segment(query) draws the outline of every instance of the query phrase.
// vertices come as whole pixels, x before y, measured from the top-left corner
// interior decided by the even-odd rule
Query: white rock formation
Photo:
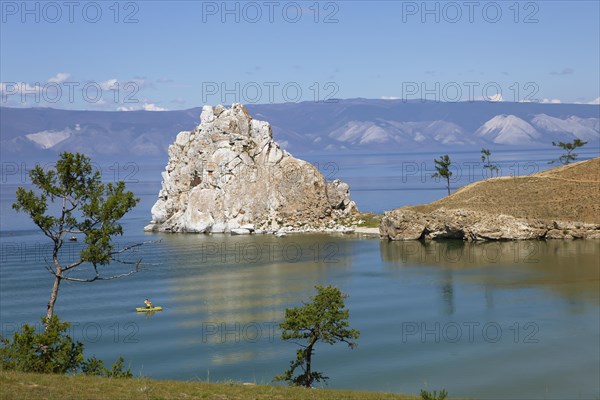
[[[242,235],[253,232],[299,231],[340,230],[339,220],[349,216],[356,210],[355,203],[350,200],[348,185],[337,180],[327,183],[321,173],[313,166],[307,162],[294,158],[274,141],[269,123],[252,119],[247,110],[240,104],[233,104],[231,108],[204,106],[201,115],[201,124],[190,132],[186,131],[179,133],[174,144],[169,147],[169,161],[162,175],[163,180],[159,198],[152,208],[152,222],[144,229],[148,231],[214,233],[230,232]]]

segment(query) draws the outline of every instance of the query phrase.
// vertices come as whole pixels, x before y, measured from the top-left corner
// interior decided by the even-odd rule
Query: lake
[[[329,376],[328,388],[418,393],[420,389],[447,389],[452,397],[519,399],[599,398],[600,394],[600,247],[599,241],[573,241],[468,243],[449,241],[423,244],[419,242],[390,242],[350,235],[241,236],[143,233],[160,186],[160,173],[165,163],[148,165],[121,162],[102,169],[129,181],[128,186],[142,201],[123,221],[126,234],[117,240],[121,244],[157,240],[126,257],[144,260],[145,270],[125,279],[90,284],[62,283],[55,312],[73,324],[71,334],[85,344],[86,356],[95,355],[109,363],[122,354],[135,375],[185,380],[236,381],[266,383],[289,366],[297,347],[280,340],[277,325],[282,319],[285,308],[298,305],[314,293],[314,284],[332,284],[347,292],[351,326],[361,331],[358,348],[350,350],[343,345],[316,345],[313,367]],[[1,221],[0,316],[3,335],[10,335],[23,323],[36,323],[44,312],[53,280],[42,265],[50,253],[49,243],[28,219],[10,209],[16,187],[28,182],[14,175],[3,176],[0,201]],[[430,178],[435,154],[415,154],[307,156],[330,179],[340,178],[350,184],[352,196],[361,211],[380,212],[403,205],[429,202],[445,195],[444,184]],[[496,154],[503,175],[520,175],[548,168],[548,151]],[[458,167],[452,187],[457,187],[484,177],[477,153],[456,154]],[[151,315],[137,315],[133,310],[147,297],[165,310]],[[67,242],[61,257],[66,261],[77,258],[79,243]],[[598,156],[595,150],[582,152],[582,159]]]

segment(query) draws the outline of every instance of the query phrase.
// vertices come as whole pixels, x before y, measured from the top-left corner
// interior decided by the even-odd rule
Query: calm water
[[[351,311],[351,325],[361,331],[358,348],[350,352],[345,346],[317,346],[314,366],[331,377],[328,387],[416,393],[422,388],[447,389],[451,395],[487,398],[600,398],[600,243],[596,241],[488,243],[468,244],[453,241],[424,245],[418,242],[391,243],[349,235],[255,236],[143,234],[160,183],[155,178],[163,166],[141,166],[129,186],[143,200],[124,222],[126,234],[119,243],[161,239],[161,243],[147,245],[130,257],[143,257],[147,270],[130,278],[107,282],[62,284],[56,311],[64,319],[74,322],[72,334],[86,344],[86,352],[111,362],[120,354],[131,363],[132,372],[158,378],[233,380],[269,383],[273,376],[283,371],[295,354],[294,345],[280,341],[276,327],[286,307],[297,305],[314,292],[314,284],[334,284],[350,295],[346,303]],[[9,210],[18,181],[3,181],[0,200],[2,246],[0,280],[2,333],[9,336],[19,324],[36,322],[44,312],[52,281],[42,265],[50,250],[45,240],[24,217]],[[423,161],[429,169],[433,155],[318,157],[311,158],[329,177],[347,180],[360,209],[378,212],[401,205],[429,201],[443,196],[443,184],[432,181],[420,170]],[[546,154],[499,154],[505,176],[511,169],[546,168]],[[146,316],[131,311],[148,296],[165,311]],[[66,261],[76,256],[78,243],[67,243],[62,256]],[[471,176],[464,171],[456,186],[469,182]],[[482,174],[476,167],[471,175]]]

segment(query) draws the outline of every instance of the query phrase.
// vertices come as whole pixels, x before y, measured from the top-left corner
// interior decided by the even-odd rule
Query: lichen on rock
[[[162,175],[162,188],[159,193],[159,198],[152,208],[152,222],[144,229],[148,231],[177,232],[216,233],[231,232],[241,234],[256,232],[346,230],[338,222],[356,212],[356,205],[350,198],[348,185],[339,181],[327,182],[321,173],[310,163],[293,157],[273,140],[270,123],[253,119],[241,104],[233,104],[231,108],[204,106],[201,115],[201,123],[194,130],[179,133],[174,143],[168,149],[169,161]]]

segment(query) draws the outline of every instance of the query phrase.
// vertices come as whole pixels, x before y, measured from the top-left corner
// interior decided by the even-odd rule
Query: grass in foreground
[[[62,400],[73,399],[138,399],[142,400],[157,399],[217,399],[221,400],[232,399],[265,399],[305,399],[324,400],[335,399],[368,400],[375,399],[412,400],[421,399],[417,396],[369,392],[360,392],[336,390],[294,388],[263,385],[244,385],[240,383],[215,383],[154,380],[146,378],[124,379],[103,378],[83,376],[23,373],[11,371],[0,371],[0,399],[50,399]]]

